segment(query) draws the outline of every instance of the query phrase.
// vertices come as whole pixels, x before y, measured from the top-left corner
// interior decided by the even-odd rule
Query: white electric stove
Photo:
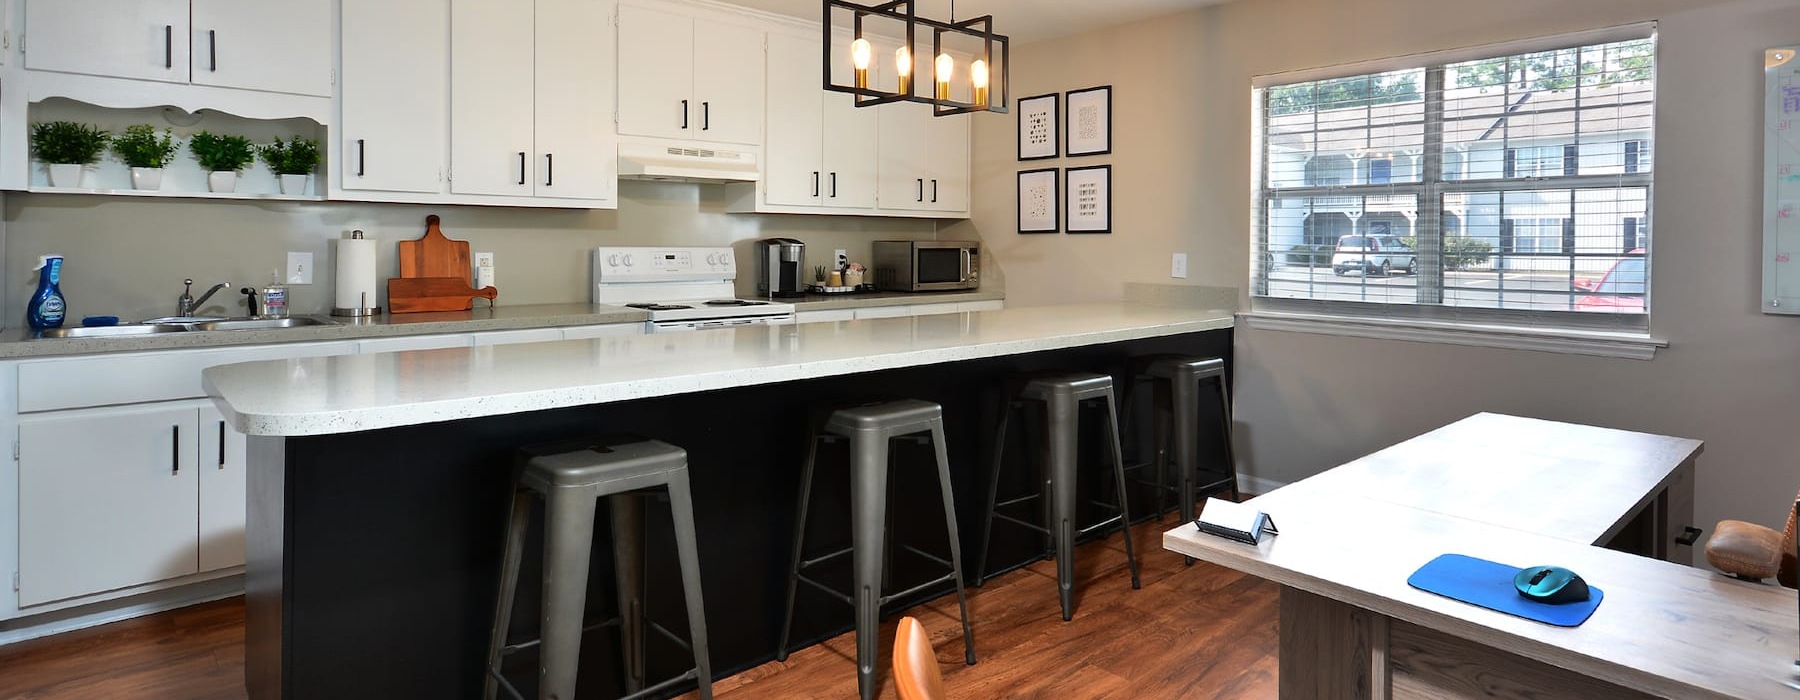
[[[646,332],[686,331],[757,324],[790,323],[794,321],[794,306],[789,303],[737,298],[734,283],[737,267],[732,249],[721,247],[665,247],[631,246],[595,248],[593,260],[594,303],[628,306],[645,310],[650,314]]]

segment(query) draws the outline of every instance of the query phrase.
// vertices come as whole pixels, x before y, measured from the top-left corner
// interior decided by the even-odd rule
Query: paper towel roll
[[[377,245],[374,239],[338,239],[335,279],[335,309],[344,311],[377,306],[377,276],[376,267]]]

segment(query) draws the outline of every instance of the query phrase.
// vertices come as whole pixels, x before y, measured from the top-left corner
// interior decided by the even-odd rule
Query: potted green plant
[[[160,191],[165,167],[176,152],[176,146],[171,131],[165,128],[160,134],[151,125],[134,125],[126,128],[123,134],[113,138],[111,145],[113,151],[130,169],[131,181],[135,189]]]
[[[210,192],[234,192],[239,170],[254,160],[254,148],[247,138],[235,135],[217,135],[203,130],[193,135],[188,146],[201,167],[209,171],[208,181]]]
[[[294,135],[286,141],[278,140],[270,144],[259,147],[258,152],[262,159],[278,177],[282,194],[299,195],[305,194],[307,180],[321,160],[317,142]]]
[[[54,187],[79,187],[85,166],[96,162],[106,148],[110,134],[91,125],[68,121],[52,121],[32,124],[30,140],[33,153],[48,166],[50,184]]]

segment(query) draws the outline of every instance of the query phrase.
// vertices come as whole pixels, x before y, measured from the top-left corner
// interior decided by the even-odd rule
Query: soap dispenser
[[[35,269],[39,271],[39,284],[28,305],[27,318],[30,327],[38,330],[62,327],[67,304],[60,290],[60,273],[64,256],[52,254],[40,257],[39,263]]]
[[[288,316],[288,290],[281,280],[279,271],[272,271],[271,281],[262,289],[262,316],[268,318],[284,318]]]

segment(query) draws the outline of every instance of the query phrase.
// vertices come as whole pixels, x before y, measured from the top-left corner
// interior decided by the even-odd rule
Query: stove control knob
[[[706,260],[706,265],[718,265],[717,255],[715,254],[708,254]]]
[[[617,267],[620,263],[620,255],[614,254],[607,257],[607,264],[612,267]]]
[[[624,266],[629,267],[633,266],[634,262],[633,257],[628,254],[624,256],[622,261]]]

